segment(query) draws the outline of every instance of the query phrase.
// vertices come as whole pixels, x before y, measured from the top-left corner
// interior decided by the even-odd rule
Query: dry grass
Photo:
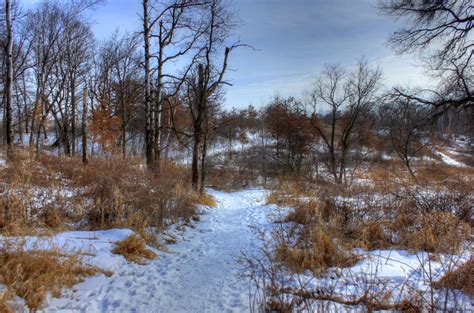
[[[133,234],[121,241],[116,242],[116,247],[111,251],[115,254],[119,254],[125,257],[126,261],[133,262],[140,264],[144,264],[146,259],[153,259],[156,257],[156,253],[146,247],[146,243],[144,239],[135,234]]]
[[[310,270],[314,273],[318,274],[330,267],[349,267],[355,265],[360,259],[359,257],[338,245],[333,237],[321,228],[317,228],[312,231],[309,238],[299,238],[297,244],[291,245],[286,242],[281,242],[277,247],[275,254],[276,260],[282,263],[294,272],[298,273],[302,273],[306,270]]]
[[[422,175],[415,179],[410,175],[394,176],[395,171],[378,168],[367,173],[371,175],[380,174],[381,180],[372,185],[355,186],[348,188],[309,185],[301,181],[281,180],[267,199],[267,203],[290,208],[284,217],[276,222],[288,224],[279,230],[274,238],[277,246],[275,252],[277,261],[298,272],[308,269],[313,271],[317,269],[322,270],[332,266],[350,266],[358,260],[351,252],[353,248],[358,247],[366,250],[383,249],[405,249],[417,251],[422,250],[434,253],[459,253],[471,236],[471,227],[469,223],[469,210],[472,193],[468,178],[461,179],[462,171],[450,169],[431,180]]]
[[[3,296],[2,306],[4,307],[9,299],[14,295],[23,298],[30,309],[35,310],[43,307],[46,296],[50,294],[54,297],[59,297],[64,288],[69,288],[82,281],[85,277],[95,275],[98,273],[111,274],[95,267],[89,266],[82,263],[80,258],[80,254],[67,255],[60,253],[57,249],[48,251],[38,250],[26,250],[24,244],[4,241],[0,252],[0,279],[1,283],[7,286],[7,292]]]
[[[238,168],[229,164],[223,164],[217,165],[213,164],[212,158],[210,159],[208,173],[207,178],[207,184],[213,188],[224,191],[229,192],[241,190],[247,188],[256,184],[258,176],[257,172],[248,168],[248,167],[239,165]]]
[[[209,194],[205,194],[198,194],[194,195],[193,199],[193,203],[209,207],[216,207],[217,205],[217,203],[215,197]]]
[[[444,288],[461,290],[462,291],[471,297],[474,297],[474,258],[472,258],[455,270],[447,273],[437,281],[433,283],[433,288]]]
[[[340,222],[333,219],[325,221],[322,215],[321,202],[313,200],[305,201],[300,199],[298,203],[298,196],[288,196],[288,193],[283,192],[277,196],[274,192],[271,201],[275,201],[280,204],[284,204],[292,208],[283,219],[277,222],[282,223],[282,227],[273,234],[276,241],[275,259],[280,262],[293,271],[299,273],[309,270],[315,273],[319,273],[330,267],[348,267],[353,265],[361,259],[354,254],[343,239],[343,234],[339,228]],[[299,190],[298,195],[303,193]]]
[[[471,236],[471,227],[453,214],[449,212],[431,212],[433,213],[420,214],[414,217],[411,227],[407,229],[394,227],[400,239],[400,246],[416,250],[420,250],[437,253],[448,253],[455,254],[461,252],[463,245]]]
[[[45,228],[57,231],[66,229],[68,225],[81,225],[89,229],[104,229],[118,227],[131,228],[139,232],[152,228],[158,230],[180,219],[189,219],[196,215],[196,198],[190,188],[187,169],[164,160],[159,174],[144,169],[141,159],[135,158],[124,160],[117,157],[91,159],[89,166],[83,166],[79,158],[41,154],[39,160],[35,160],[34,155],[27,150],[19,150],[17,159],[0,173],[0,227],[3,233],[16,234],[24,234],[35,228]]]

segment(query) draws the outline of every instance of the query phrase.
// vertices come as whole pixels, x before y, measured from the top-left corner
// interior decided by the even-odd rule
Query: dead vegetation
[[[432,284],[434,288],[452,289],[456,289],[461,291],[465,293],[471,297],[474,297],[474,258],[471,257],[468,261],[456,269],[448,272],[442,277]]]
[[[50,294],[54,297],[59,297],[64,288],[69,288],[82,281],[85,277],[95,275],[99,273],[111,275],[111,273],[92,266],[87,265],[82,262],[80,253],[70,254],[63,254],[58,249],[44,250],[38,250],[26,249],[24,242],[20,243],[10,240],[3,240],[0,250],[0,282],[6,286],[6,291],[4,292],[0,301],[0,308],[9,310],[8,302],[13,296],[18,296],[24,299],[28,307],[32,310],[41,309],[48,294]]]
[[[196,215],[195,207],[199,198],[193,194],[187,180],[186,170],[170,162],[163,162],[160,173],[145,170],[138,159],[123,160],[117,156],[106,159],[92,159],[88,166],[83,166],[78,158],[55,156],[48,154],[40,154],[39,160],[35,160],[34,155],[26,150],[18,150],[18,157],[4,169],[0,175],[0,192],[3,196],[0,200],[0,227],[4,233],[13,234],[27,233],[36,228],[59,230],[79,227],[89,229],[104,229],[118,227],[128,227],[140,232],[148,228],[161,229],[167,225],[180,219],[188,219]]]
[[[146,247],[146,243],[144,239],[134,233],[123,240],[116,242],[116,247],[111,251],[115,254],[119,254],[125,257],[126,261],[133,262],[140,264],[144,264],[146,259],[150,260],[156,258],[156,253]]]
[[[362,254],[354,252],[356,247],[367,251],[381,249],[400,249],[414,252],[424,251],[434,258],[444,255],[457,255],[465,251],[467,242],[471,239],[471,216],[473,170],[441,166],[436,172],[429,167],[418,166],[415,177],[403,170],[395,171],[400,165],[395,162],[385,168],[376,165],[365,172],[365,181],[349,186],[315,185],[302,180],[281,179],[266,201],[283,208],[284,214],[276,218],[270,241],[266,246],[267,265],[262,261],[252,264],[268,275],[273,276],[305,273],[309,270],[317,277],[331,273],[331,269],[349,267],[361,260]],[[362,305],[366,308],[407,310],[415,312],[424,308],[441,308],[436,299],[414,298],[396,302],[391,301],[392,293],[387,291],[377,293],[367,290],[371,296],[355,299],[338,296],[325,289],[317,293],[305,289],[305,283],[290,292],[285,283],[274,278],[267,277],[265,303],[272,308],[282,308],[285,313],[302,306],[309,307],[308,300],[331,302],[353,306]],[[472,285],[472,260],[432,284],[436,288],[458,289],[472,296],[472,288],[466,287]],[[415,292],[411,297],[418,297]]]

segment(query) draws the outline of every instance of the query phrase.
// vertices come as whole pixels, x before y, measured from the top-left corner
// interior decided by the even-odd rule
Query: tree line
[[[120,149],[124,159],[128,154],[144,152],[147,167],[159,171],[162,153],[170,143],[171,137],[192,146],[192,184],[197,191],[206,177],[201,165],[205,162],[207,140],[206,133],[211,107],[221,105],[221,87],[226,84],[225,77],[231,52],[242,45],[238,41],[230,42],[231,31],[236,19],[225,0],[173,0],[167,1],[143,0],[140,16],[143,27],[139,32],[120,34],[116,32],[106,41],[97,41],[86,16],[89,11],[102,4],[102,0],[43,1],[33,9],[24,12],[18,1],[3,0],[1,9],[2,25],[1,38],[2,92],[3,119],[5,132],[4,136],[10,157],[16,142],[24,142],[39,154],[52,129],[58,139],[52,145],[59,148],[66,155],[76,155],[81,148],[84,164],[93,153],[105,153]],[[178,120],[187,120],[189,127],[177,127]]]
[[[1,48],[0,55],[4,140],[9,158],[13,156],[15,144],[22,143],[40,153],[53,132],[55,140],[50,144],[69,157],[81,153],[84,164],[95,154],[121,154],[124,159],[133,154],[144,154],[148,168],[159,174],[162,162],[176,146],[187,147],[191,152],[191,181],[195,190],[203,191],[207,174],[206,163],[210,141],[217,132],[232,138],[232,112],[222,112],[223,86],[230,85],[225,79],[231,54],[236,49],[245,45],[231,39],[237,21],[226,0],[143,0],[140,15],[142,29],[134,33],[113,33],[108,40],[99,41],[95,38],[86,14],[102,4],[102,0],[43,1],[29,11],[22,10],[20,1],[2,0],[0,12],[0,34]],[[410,160],[421,149],[419,138],[427,126],[436,123],[438,128],[468,128],[473,115],[473,74],[472,59],[474,44],[469,36],[474,24],[473,9],[469,0],[426,1],[408,0],[388,0],[379,2],[379,11],[406,21],[406,27],[393,34],[388,40],[398,53],[422,53],[427,69],[440,84],[433,90],[395,87],[382,91],[381,70],[361,59],[351,71],[338,65],[327,65],[312,86],[308,100],[301,103],[293,98],[275,98],[262,114],[250,109],[251,116],[261,115],[266,117],[259,121],[276,141],[276,154],[292,171],[299,172],[310,142],[318,141],[322,160],[336,183],[347,181],[347,165],[362,157],[356,146],[371,140],[370,131],[375,123],[383,124],[386,138],[392,142],[396,152],[410,170]]]

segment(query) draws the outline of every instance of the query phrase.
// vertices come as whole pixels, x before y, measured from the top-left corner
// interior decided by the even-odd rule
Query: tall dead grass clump
[[[119,254],[125,257],[126,261],[133,262],[140,264],[144,264],[145,259],[153,259],[156,257],[156,253],[146,247],[146,243],[144,239],[134,233],[123,240],[116,242],[116,247],[111,251],[115,254]]]
[[[453,214],[449,212],[434,212],[430,213],[420,214],[412,216],[412,226],[406,229],[395,227],[399,240],[399,246],[418,251],[420,250],[435,253],[446,253],[455,254],[461,252],[464,246],[465,242],[469,240],[471,236],[471,229],[469,225],[458,218]]]
[[[193,203],[204,206],[211,207],[216,207],[217,203],[215,197],[209,194],[205,193],[203,194],[194,194],[193,198],[192,196],[193,202]]]
[[[0,249],[0,282],[5,285],[7,289],[4,303],[11,297],[15,295],[24,299],[28,307],[32,310],[42,309],[47,295],[50,294],[54,297],[59,297],[64,288],[69,288],[82,281],[85,277],[95,275],[98,273],[111,274],[96,268],[82,263],[79,253],[70,255],[63,254],[57,249],[45,251],[41,250],[30,250],[25,248],[24,243],[20,243],[12,241],[4,240]]]
[[[310,234],[301,237],[293,244],[287,241],[283,241],[278,244],[275,253],[275,259],[283,264],[294,272],[302,274],[305,270],[309,270],[316,274],[318,274],[331,267],[350,267],[357,263],[360,259],[354,254],[338,243],[336,238],[323,227],[314,227]]]
[[[367,250],[399,248],[417,251],[421,250],[433,253],[446,253],[455,254],[461,252],[471,235],[471,227],[466,220],[466,212],[470,209],[471,190],[463,183],[450,182],[425,184],[406,178],[398,181],[394,179],[386,182],[383,186],[373,185],[360,188],[349,188],[333,190],[323,187],[308,188],[302,181],[296,184],[290,182],[280,183],[266,201],[287,208],[285,216],[277,221],[287,225],[280,228],[275,237],[277,259],[295,270],[323,268],[334,266],[349,266],[358,260],[351,251],[357,247]]]
[[[302,187],[294,187],[289,190],[281,190],[277,193],[273,193],[270,195],[277,204],[291,207],[282,220],[275,221],[281,225],[281,227],[277,227],[273,234],[276,246],[275,251],[275,260],[295,272],[299,273],[309,270],[315,273],[320,273],[330,267],[346,267],[354,265],[359,259],[346,245],[340,227],[340,222],[333,218],[325,219],[321,208],[321,201],[300,196],[303,191]],[[298,195],[291,195],[292,190],[297,190]]]

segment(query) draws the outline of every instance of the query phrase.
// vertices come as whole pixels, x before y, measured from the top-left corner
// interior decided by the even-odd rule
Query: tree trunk
[[[71,153],[70,145],[69,130],[69,100],[68,96],[69,92],[69,85],[66,89],[66,97],[64,114],[62,115],[63,129],[63,138],[64,151],[65,155],[69,156]],[[61,104],[62,103],[57,104],[60,106]]]
[[[192,186],[195,191],[199,191],[199,166],[200,152],[201,138],[201,134],[199,133],[195,133],[194,136],[193,152],[192,159]]]
[[[82,123],[82,160],[84,165],[88,165],[88,159],[87,150],[88,146],[87,141],[88,134],[87,125],[87,111],[88,107],[87,103],[88,99],[88,92],[86,88],[84,88],[83,93],[83,102]]]
[[[127,127],[126,120],[126,115],[125,108],[126,110],[125,97],[123,90],[121,93],[121,99],[122,119],[122,158],[125,159],[126,157],[127,150],[126,146],[127,142],[126,137],[126,125]]]
[[[207,146],[208,141],[207,134],[207,130],[206,132],[203,137],[204,137],[203,143],[202,146],[201,156],[200,181],[199,193],[202,194],[204,193],[206,176],[207,172],[206,171],[206,166]]]
[[[7,41],[5,49],[5,53],[7,58],[6,67],[7,74],[5,83],[6,95],[6,111],[5,113],[6,123],[5,127],[7,147],[7,159],[11,160],[13,152],[13,142],[12,119],[12,105],[13,83],[13,58],[12,54],[13,46],[12,21],[11,14],[11,0],[6,0],[5,2]]]
[[[71,80],[70,86],[71,98],[71,128],[71,138],[72,136],[71,145],[71,152],[73,156],[76,154],[76,93],[75,95],[76,88],[76,84],[74,74],[71,74],[70,80]]]
[[[143,18],[144,40],[145,81],[145,106],[146,116],[145,139],[145,152],[147,167],[150,168],[152,167],[154,159],[154,149],[152,131],[152,125],[153,121],[152,114],[151,98],[150,55],[150,30],[149,26],[148,5],[148,0],[143,0]]]
[[[159,48],[158,59],[158,65],[156,98],[155,105],[156,110],[154,118],[155,118],[154,148],[155,156],[155,160],[158,171],[160,170],[161,148],[162,122],[162,97],[163,67],[163,48],[161,44]],[[163,25],[160,21],[159,39],[161,43],[163,32]]]

